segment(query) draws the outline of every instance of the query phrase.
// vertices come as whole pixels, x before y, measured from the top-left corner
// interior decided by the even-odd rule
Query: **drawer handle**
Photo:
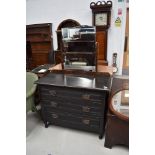
[[[57,107],[58,103],[57,103],[53,101],[50,102],[50,103],[52,107]]]
[[[82,98],[86,100],[89,100],[90,99],[90,95],[89,94],[86,94],[82,95]]]
[[[83,106],[82,109],[83,112],[90,112],[90,107],[86,106]]]
[[[58,119],[58,115],[56,114],[52,114],[52,117],[56,119],[57,117]]]
[[[56,96],[56,91],[52,90],[50,90],[49,93],[51,96]]]
[[[83,119],[82,122],[87,125],[91,124],[90,123],[90,120],[86,119]]]

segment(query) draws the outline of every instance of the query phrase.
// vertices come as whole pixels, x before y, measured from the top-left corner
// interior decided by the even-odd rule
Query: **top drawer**
[[[90,101],[99,101],[99,102],[104,100],[105,96],[105,92],[101,91],[88,90],[82,89],[66,88],[62,87],[64,88],[59,87],[49,86],[40,86],[41,96],[42,98],[51,99],[53,98],[51,97],[61,97],[66,98],[64,97],[71,98],[69,97],[74,98]]]

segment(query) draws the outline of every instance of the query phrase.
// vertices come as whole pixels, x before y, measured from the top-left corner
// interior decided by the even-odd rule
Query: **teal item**
[[[29,110],[33,111],[37,111],[36,106],[35,108],[34,96],[36,89],[37,85],[33,83],[37,80],[38,80],[38,76],[35,74],[30,72],[26,72],[26,112],[31,111]]]

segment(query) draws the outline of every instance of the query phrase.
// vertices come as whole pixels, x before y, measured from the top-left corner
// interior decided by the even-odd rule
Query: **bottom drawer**
[[[98,118],[98,120],[90,118],[91,117],[77,116],[69,114],[59,113],[54,112],[46,113],[48,112],[43,112],[43,115],[44,121],[51,123],[49,124],[54,124],[62,126],[69,127],[73,128],[80,129],[88,131],[99,132],[100,122]]]

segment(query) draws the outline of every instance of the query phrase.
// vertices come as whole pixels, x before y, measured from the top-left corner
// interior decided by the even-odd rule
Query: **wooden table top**
[[[103,73],[101,76],[101,74],[93,76],[79,75],[72,74],[58,73],[52,73],[52,72],[41,78],[35,82],[36,84],[45,85],[58,86],[62,87],[79,88],[98,90],[110,91],[111,79],[110,74],[108,77],[106,73],[105,76]]]
[[[97,68],[97,72],[101,72],[106,73],[106,72],[110,74],[111,75],[113,75],[113,70],[112,66],[108,66],[98,65]],[[62,70],[62,65],[60,64],[58,64],[54,66],[49,68],[50,71],[55,70]]]

